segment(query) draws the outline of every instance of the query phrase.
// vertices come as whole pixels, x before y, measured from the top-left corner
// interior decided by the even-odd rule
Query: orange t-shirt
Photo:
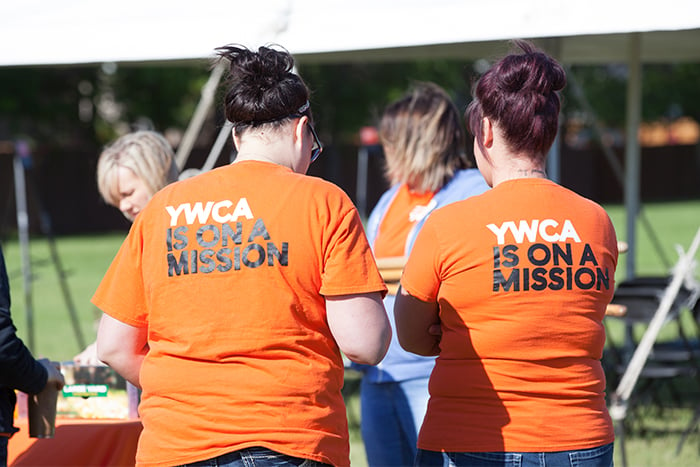
[[[605,380],[601,360],[605,338],[602,320],[614,289],[614,276],[618,254],[614,226],[601,206],[545,179],[522,179],[504,182],[484,194],[435,210],[419,232],[400,283],[410,294],[424,301],[438,302],[442,331],[440,353],[430,380],[430,401],[417,446],[426,450],[455,452],[522,452],[588,449],[614,441],[613,426],[604,400]]]
[[[263,446],[285,454],[337,465],[349,465],[349,441],[345,407],[341,393],[344,377],[342,356],[327,324],[324,296],[387,291],[375,265],[356,207],[338,187],[320,179],[295,173],[285,167],[265,162],[239,162],[171,185],[157,193],[138,217],[93,298],[93,303],[113,318],[135,327],[147,327],[150,348],[141,368],[142,399],[139,409],[143,425],[136,461],[143,466],[184,464],[207,459],[250,446]]]
[[[406,249],[406,241],[411,230],[417,223],[430,212],[431,201],[434,196],[434,192],[420,193],[411,192],[404,183],[398,190],[392,202],[380,224],[374,244],[373,252],[377,258],[404,256]]]

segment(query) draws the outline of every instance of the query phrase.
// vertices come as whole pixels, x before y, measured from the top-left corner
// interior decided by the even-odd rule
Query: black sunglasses
[[[311,155],[310,163],[313,163],[321,154],[323,150],[323,146],[318,137],[313,126],[309,122],[308,126],[314,139],[314,143],[312,148]]]
[[[296,112],[285,116],[263,121],[253,121],[236,125],[236,127],[242,127],[250,125],[254,126],[277,121],[287,118],[301,118],[308,109],[310,105],[308,99]],[[311,153],[310,163],[312,163],[319,157],[323,150],[322,144],[313,126],[310,122],[308,125],[314,140],[314,142]]]

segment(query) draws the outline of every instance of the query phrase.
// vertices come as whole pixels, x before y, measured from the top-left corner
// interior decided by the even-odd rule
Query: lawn
[[[29,244],[33,279],[31,286],[34,338],[33,352],[38,356],[45,356],[55,360],[70,360],[80,349],[78,333],[87,344],[95,338],[97,320],[100,313],[89,301],[107,267],[125,236],[125,231],[98,235],[62,237],[54,241],[67,287],[63,289],[61,277],[51,255],[50,243],[45,237],[34,237]],[[641,222],[638,228],[637,273],[643,275],[665,274],[677,259],[676,245],[687,250],[700,224],[700,200],[669,203],[648,204],[644,206],[644,216],[654,232],[651,236]],[[628,463],[632,466],[657,466],[664,465],[687,466],[700,464],[700,436],[695,429],[678,457],[674,452],[681,432],[691,418],[694,405],[700,403],[700,394],[692,390],[685,395],[683,407],[670,408],[662,413],[648,413],[643,416],[645,430],[629,433],[627,439]],[[29,343],[29,325],[27,320],[25,294],[19,246],[15,238],[3,243],[11,286],[13,303],[12,314],[20,336]],[[351,428],[351,455],[354,466],[365,466],[362,443],[358,432],[359,408],[356,391],[349,390],[347,398]],[[623,206],[611,205],[606,207],[616,227],[619,239],[624,241],[626,220]],[[616,277],[619,281],[625,277],[625,257],[621,255]],[[72,312],[77,317],[80,333],[76,332],[72,322]],[[348,390],[354,386],[355,379],[349,378]],[[654,237],[658,239],[661,254],[655,246]],[[615,462],[621,466],[618,449]]]

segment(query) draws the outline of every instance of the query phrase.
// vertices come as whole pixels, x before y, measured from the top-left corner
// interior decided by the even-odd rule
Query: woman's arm
[[[380,362],[384,357],[388,349],[391,338],[391,329],[380,292],[326,297],[326,313],[330,329],[341,351],[352,361],[356,363],[374,365]]]
[[[394,307],[397,335],[400,344],[405,350],[419,355],[428,356],[438,355],[440,351],[439,344],[440,340],[439,323],[439,310],[437,302],[424,302],[412,296],[401,287],[395,301]]]
[[[147,339],[147,328],[134,327],[117,320],[104,313],[99,326],[96,344],[98,358],[113,369],[136,387],[140,388],[139,374],[143,359],[148,350]]]

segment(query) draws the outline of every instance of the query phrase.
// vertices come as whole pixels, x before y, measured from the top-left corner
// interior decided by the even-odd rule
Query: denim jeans
[[[225,454],[211,459],[183,465],[182,467],[321,467],[329,465],[320,462],[286,455],[263,447],[251,447]]]
[[[414,466],[419,467],[464,467],[468,466],[485,467],[613,467],[613,443],[589,449],[554,452],[500,452],[468,453],[456,452],[444,453],[419,449]]]
[[[361,430],[369,467],[407,466],[412,465],[416,454],[417,435],[425,414],[429,397],[428,388],[428,377],[398,382],[370,383],[363,380],[361,386]]]

